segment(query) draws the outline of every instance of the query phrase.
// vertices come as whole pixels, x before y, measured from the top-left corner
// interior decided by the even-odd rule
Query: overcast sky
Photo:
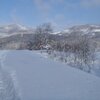
[[[62,29],[67,27],[70,26],[78,24],[100,24],[100,0],[0,0],[0,25],[4,24],[17,23],[29,26],[33,26],[34,27],[38,25],[46,22],[50,22],[58,29]]]

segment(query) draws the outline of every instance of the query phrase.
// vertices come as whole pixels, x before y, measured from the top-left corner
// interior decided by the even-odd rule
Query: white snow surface
[[[92,31],[94,32],[100,32],[100,29],[96,29],[94,30]]]
[[[3,51],[1,52],[0,50],[0,100],[20,100],[20,97],[17,91],[17,87],[16,89],[17,84],[15,87],[15,80],[12,80],[17,78],[13,78],[10,72],[9,74],[4,68],[6,66],[4,66],[6,54],[8,51]]]
[[[34,51],[27,51],[24,50],[20,51],[10,51],[6,53],[6,56],[4,61],[2,62],[4,63],[3,66],[8,70],[15,70],[17,75],[18,82],[22,92],[22,96],[23,96],[22,100],[100,100],[100,78],[90,74],[84,72],[77,69],[72,68],[66,65],[56,61],[54,61],[48,58],[43,58],[38,52]]]

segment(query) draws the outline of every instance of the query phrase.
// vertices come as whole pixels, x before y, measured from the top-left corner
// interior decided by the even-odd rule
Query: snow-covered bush
[[[75,67],[80,68],[78,69],[84,70],[88,72],[92,71],[91,70],[91,68],[95,59],[95,50],[96,48],[94,43],[92,43],[94,42],[90,40],[92,39],[86,36],[76,36],[72,41],[71,38],[73,38],[73,34],[71,37],[69,35],[65,40],[55,41],[54,40],[50,43],[51,47],[51,50],[47,51],[49,54],[54,55],[54,57],[59,58],[59,60],[69,63]],[[69,59],[71,60],[68,60]]]

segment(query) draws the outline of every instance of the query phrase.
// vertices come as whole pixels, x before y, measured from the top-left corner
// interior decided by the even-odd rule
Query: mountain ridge
[[[22,25],[10,24],[12,25],[5,26],[7,25],[3,26],[0,26],[0,49],[27,49],[27,46],[31,45],[30,44],[34,45],[34,41],[36,40],[35,36],[37,35],[38,37],[37,39],[41,39],[45,37],[45,38],[50,40],[50,39],[54,41],[65,41],[67,39],[69,41],[71,41],[75,39],[75,37],[85,36],[91,38],[92,41],[97,43],[98,47],[100,47],[100,25],[81,25],[75,26],[68,28],[65,30],[57,32],[55,32],[47,34],[42,34],[44,33],[40,34],[36,33],[35,28],[33,29],[34,28],[29,28]],[[44,44],[45,46],[45,43]]]

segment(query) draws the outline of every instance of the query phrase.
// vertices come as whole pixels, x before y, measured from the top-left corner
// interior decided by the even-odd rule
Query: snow
[[[1,38],[13,36],[19,35],[23,36],[24,34],[28,35],[26,34],[33,34],[31,33],[17,33],[9,34],[5,33],[7,34],[0,34],[0,36]]]
[[[62,32],[66,33],[70,33],[71,30],[67,29]]]
[[[100,28],[100,25],[90,25],[91,27]]]
[[[12,78],[9,73],[2,69],[0,69],[0,100],[20,100],[18,95],[16,91],[15,92],[15,87],[13,83]]]
[[[18,24],[16,25],[22,30],[27,30],[29,29],[24,26],[19,24]]]
[[[26,30],[28,29],[24,26],[19,24],[11,24],[7,26],[4,26],[5,30],[10,30],[14,28],[19,28],[21,30]]]
[[[100,32],[100,29],[96,29],[94,30],[92,31],[94,32]]]
[[[49,34],[54,34],[55,35],[60,33],[60,31],[51,33]]]
[[[13,78],[11,74],[12,73],[10,73],[4,69],[4,62],[6,55],[6,53],[9,51],[3,51],[1,52],[0,50],[0,100],[20,100],[20,97],[18,93],[19,93],[17,90],[17,86],[16,88],[17,84],[15,87],[15,82],[14,82],[16,78],[15,77]],[[13,75],[14,77],[14,74]]]
[[[24,31],[25,32],[26,31],[26,34],[28,32],[29,34],[30,32],[32,33],[33,32],[33,29],[32,28],[26,27],[24,25],[20,25],[20,24],[9,24],[10,25],[0,26],[0,37],[8,37],[12,35],[20,34],[21,32],[20,31]],[[12,31],[12,30],[14,31],[13,34],[9,34],[11,30]],[[14,30],[15,30],[15,31]]]
[[[66,30],[54,32],[50,34],[54,34],[57,35],[55,34],[62,35],[62,33],[70,33],[70,31],[71,30],[67,29]]]
[[[99,100],[100,98],[100,78],[95,76],[70,67],[65,64],[59,63],[61,62],[54,61],[48,58],[43,58],[38,52],[34,51],[27,51],[23,50],[25,51],[12,51],[6,52],[6,56],[4,58],[3,63],[3,67],[7,70],[9,71],[14,70],[16,71],[17,78],[18,80],[19,86],[21,89],[23,98],[21,99],[24,100]]]
[[[82,32],[83,35],[87,34],[91,32],[93,33],[92,36],[95,35],[95,32],[100,32],[100,28],[99,29],[93,29],[93,30],[90,30],[88,28],[82,28],[83,29],[77,30],[78,31]],[[67,34],[70,34],[74,30],[67,29],[62,31],[56,32],[50,34],[58,34],[58,35],[62,35],[62,33],[67,33]],[[97,27],[95,26],[95,27]],[[98,27],[99,27],[99,26]],[[75,30],[74,31],[75,31]],[[94,33],[93,32],[94,32]]]
[[[0,38],[6,37],[10,35],[6,33],[0,33]]]

